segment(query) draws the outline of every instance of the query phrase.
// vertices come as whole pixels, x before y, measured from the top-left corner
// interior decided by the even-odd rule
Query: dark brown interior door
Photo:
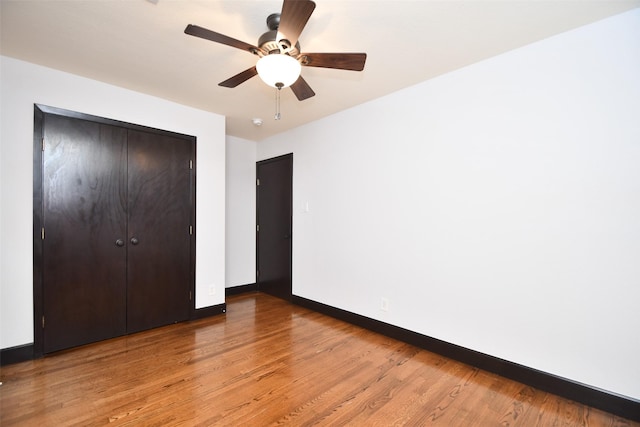
[[[128,273],[127,332],[134,332],[189,319],[190,275],[191,175],[190,162],[193,158],[194,145],[192,141],[165,135],[158,135],[141,131],[129,130],[128,139],[128,177],[129,211],[127,241],[128,247]]]
[[[257,286],[259,290],[287,300],[291,300],[292,294],[292,188],[293,154],[257,162],[257,175],[258,181],[256,206],[257,204]]]
[[[121,185],[126,176],[126,130],[93,122],[46,114],[44,130],[45,149],[43,153],[43,222],[44,226],[43,255],[43,307],[44,321],[43,347],[45,353],[121,335],[126,332],[126,194]]]

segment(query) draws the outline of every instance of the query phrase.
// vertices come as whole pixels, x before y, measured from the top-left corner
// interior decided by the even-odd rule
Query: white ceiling
[[[269,14],[281,11],[281,1],[263,0],[246,1],[188,0],[0,0],[1,30],[0,52],[5,55],[152,95],[226,116],[227,134],[256,141],[490,57],[639,6],[640,0],[448,0],[444,1],[360,0],[316,0],[316,8],[299,39],[303,52],[365,52],[369,55],[363,72],[304,67],[302,75],[316,93],[315,97],[301,102],[286,88],[282,94],[282,120],[274,121],[275,91],[255,77],[233,89],[218,87],[218,83],[254,65],[256,57],[244,51],[183,34],[186,24],[196,24],[251,44],[257,44],[258,37],[267,30],[265,20]],[[259,128],[252,124],[252,118],[263,118],[264,124]]]

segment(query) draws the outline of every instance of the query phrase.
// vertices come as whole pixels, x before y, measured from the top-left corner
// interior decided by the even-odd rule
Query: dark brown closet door
[[[194,144],[190,141],[174,137],[129,130],[128,137],[128,178],[129,210],[127,242],[128,246],[128,274],[127,327],[129,333],[189,319],[190,273],[191,177],[190,162],[193,158]]]
[[[43,348],[45,353],[121,335],[126,332],[126,190],[126,130],[83,120],[46,114],[44,130],[43,173],[43,217],[44,229],[43,252]]]

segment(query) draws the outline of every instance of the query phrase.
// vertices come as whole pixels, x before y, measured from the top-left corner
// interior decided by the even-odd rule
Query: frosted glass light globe
[[[271,54],[263,57],[258,60],[256,66],[258,74],[263,81],[268,85],[274,87],[278,87],[278,83],[282,83],[282,87],[287,87],[294,83],[300,75],[301,71],[301,64],[294,58],[285,54]]]

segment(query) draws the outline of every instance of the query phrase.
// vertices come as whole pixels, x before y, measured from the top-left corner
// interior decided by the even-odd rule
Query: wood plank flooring
[[[520,384],[260,293],[249,293],[228,298],[226,315],[173,325],[53,354],[41,359],[3,367],[0,376],[0,426],[168,426],[269,426],[273,425],[386,426],[640,426],[636,423]]]

